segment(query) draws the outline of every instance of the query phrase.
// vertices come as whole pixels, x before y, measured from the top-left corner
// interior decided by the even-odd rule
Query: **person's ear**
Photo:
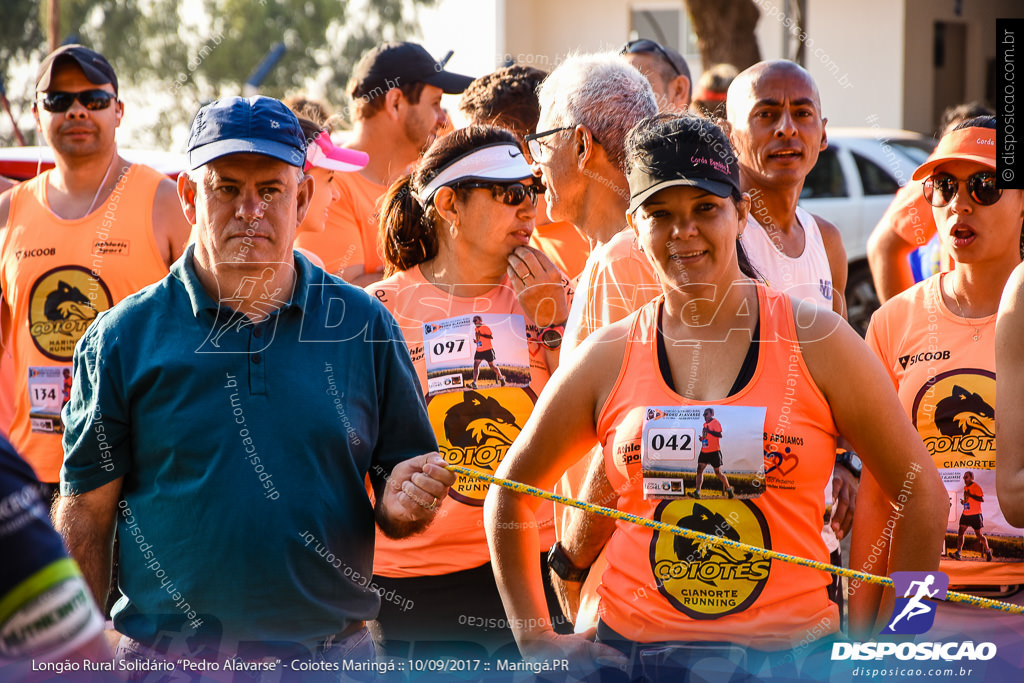
[[[585,168],[588,162],[594,154],[596,141],[592,132],[585,126],[579,123],[576,127],[573,133],[577,157],[577,164],[580,169]]]
[[[400,115],[401,105],[405,103],[405,96],[399,88],[392,88],[385,93],[384,98],[385,98],[384,111],[391,119],[397,121]]]
[[[723,118],[716,121],[716,123],[723,131],[729,139],[730,144],[734,150],[737,148],[733,126],[727,119]]]
[[[667,90],[669,99],[675,107],[681,111],[687,110],[690,102],[691,82],[687,76],[683,75],[679,75],[672,79]]]
[[[33,117],[35,121],[38,132],[42,135],[43,131],[40,119],[37,101],[33,101],[31,109]]]
[[[116,110],[115,114],[116,114],[115,128],[120,126],[124,113],[124,103],[119,100],[115,101]]]
[[[827,118],[822,118],[822,128],[823,128],[820,148],[819,151],[827,149],[828,145],[826,127],[828,120]]]
[[[195,183],[189,178],[187,173],[183,171],[179,175],[177,179],[177,192],[185,217],[191,225],[196,225],[196,201],[197,187]]]
[[[433,201],[434,207],[443,220],[451,225],[456,225],[459,215],[457,197],[454,189],[450,187],[442,187],[434,194]]]
[[[303,221],[308,211],[313,194],[315,185],[313,178],[306,173],[298,184],[296,196],[296,226],[300,225]]]
[[[748,220],[751,204],[751,196],[747,193],[742,193],[740,198],[736,203],[739,222],[739,228],[737,236],[738,240],[742,235]]]

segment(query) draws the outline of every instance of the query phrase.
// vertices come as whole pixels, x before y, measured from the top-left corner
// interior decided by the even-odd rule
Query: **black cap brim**
[[[427,78],[421,79],[428,84],[440,88],[445,94],[462,94],[475,79],[471,77],[442,70]]]
[[[685,186],[696,187],[706,191],[716,196],[724,198],[730,196],[735,189],[731,184],[702,178],[675,178],[656,183],[645,189],[638,194],[631,197],[628,209],[628,213],[632,214],[654,195],[662,190],[676,186]]]

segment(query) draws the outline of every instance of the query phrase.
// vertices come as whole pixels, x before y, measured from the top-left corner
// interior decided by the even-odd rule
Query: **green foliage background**
[[[330,103],[338,110],[346,105],[344,88],[355,62],[367,49],[384,40],[401,40],[415,31],[415,7],[435,5],[434,0],[141,0],[60,0],[60,42],[73,34],[78,41],[104,54],[116,68],[123,93],[144,86],[172,93],[174,105],[159,112],[152,124],[154,142],[168,145],[172,130],[188,122],[201,103],[225,95],[240,94],[243,82],[274,44],[281,41],[288,50],[260,87],[260,93],[277,97],[299,90],[311,79],[326,87]],[[47,52],[47,2],[43,0],[3,0],[3,19],[0,23],[0,76],[9,84],[12,69],[17,63],[37,65]],[[10,139],[0,139],[0,144],[14,144]]]

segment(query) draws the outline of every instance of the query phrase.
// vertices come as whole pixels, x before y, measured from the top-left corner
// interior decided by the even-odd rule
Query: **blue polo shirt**
[[[191,246],[164,279],[131,296],[98,317],[75,348],[73,393],[63,412],[65,460],[61,473],[62,495],[81,494],[124,476],[118,519],[121,599],[112,611],[116,630],[146,644],[157,645],[163,631],[196,630],[202,638],[313,644],[377,613],[380,599],[371,582],[375,521],[364,478],[385,478],[399,461],[438,449],[402,333],[389,312],[374,298],[295,255],[296,285],[292,295],[263,291],[269,307],[280,297],[288,301],[258,325],[208,295],[196,276]]]

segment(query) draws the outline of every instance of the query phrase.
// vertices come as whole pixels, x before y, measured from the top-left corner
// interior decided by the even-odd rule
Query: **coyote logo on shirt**
[[[29,332],[37,349],[49,359],[64,363],[70,363],[75,345],[98,315],[112,306],[113,300],[108,287],[99,276],[82,266],[61,266],[48,271],[36,280],[29,294]]]
[[[966,368],[942,373],[927,381],[918,392],[911,413],[914,423],[935,463],[940,469],[955,468],[975,468],[994,469],[996,448],[994,426],[995,373],[987,370]]]
[[[979,394],[971,392],[956,384],[950,396],[936,403],[936,426],[942,434],[948,436],[973,434],[979,436],[994,437],[994,409]]]
[[[98,315],[98,311],[94,308],[87,297],[77,288],[62,280],[57,283],[57,288],[46,297],[44,308],[45,317],[49,320],[57,322],[65,320],[80,320],[89,323]],[[65,329],[58,329],[56,333],[72,336],[72,332]]]
[[[767,583],[771,568],[771,561],[748,551],[739,550],[707,540],[696,540],[665,532],[655,531],[650,546],[650,565],[658,590],[675,609],[694,619],[713,619],[743,611],[753,605]],[[708,503],[687,499],[664,500],[655,511],[653,519],[714,536],[768,549],[772,547],[768,525],[764,515],[756,505],[747,500],[727,500]]]
[[[464,401],[449,409],[444,424],[446,437],[453,446],[466,447],[476,447],[492,445],[500,445],[509,446],[522,429],[515,423],[515,416],[496,400],[474,391],[463,393]]]
[[[491,475],[495,471],[532,411],[535,400],[533,393],[526,389],[508,387],[475,391],[442,393],[429,396],[427,407],[433,429],[438,441],[440,453],[448,463],[468,467]],[[489,484],[460,475],[451,489],[451,497],[455,500],[472,506],[482,506]]]
[[[740,542],[740,535],[723,516],[708,509],[701,504],[695,503],[691,513],[677,521],[675,525]],[[707,544],[681,536],[675,536],[674,549],[677,557],[687,560],[694,560],[713,555],[725,562],[733,563],[748,562],[754,557],[750,552],[737,551],[724,546]],[[715,582],[698,574],[695,578],[714,587]]]

